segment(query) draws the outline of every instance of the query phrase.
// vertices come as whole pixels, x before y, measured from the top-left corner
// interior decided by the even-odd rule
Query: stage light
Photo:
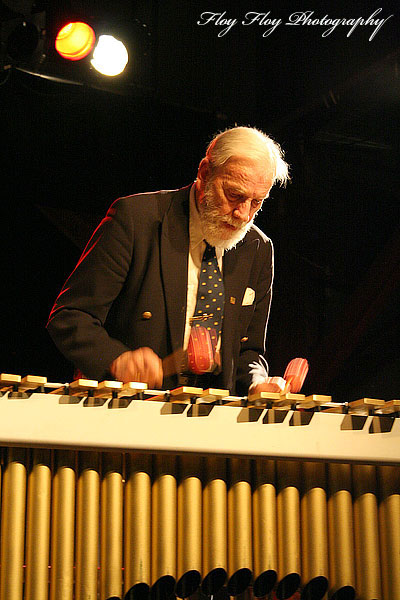
[[[123,72],[128,62],[128,53],[123,43],[110,35],[100,35],[98,43],[95,48],[91,62],[92,66],[99,72],[104,75],[111,76],[116,76]]]
[[[58,33],[55,42],[55,46],[57,51],[63,58],[74,61],[80,60],[89,55],[93,48],[96,36],[94,30],[87,24],[83,22],[71,22],[61,28]]]
[[[47,0],[0,0],[0,75],[4,71],[13,69],[46,79],[78,85],[90,85],[122,93],[151,88],[152,82],[151,57],[152,41],[150,28],[135,17],[133,11],[129,19],[119,16],[119,8],[111,10],[89,10],[80,5],[70,2],[62,8]],[[7,7],[8,2],[14,9]]]

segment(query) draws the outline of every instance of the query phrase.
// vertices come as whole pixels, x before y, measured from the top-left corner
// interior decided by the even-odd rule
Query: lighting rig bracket
[[[0,71],[7,71],[13,67],[33,69],[39,68],[45,57],[46,31],[46,11],[33,2],[10,1],[0,0]]]

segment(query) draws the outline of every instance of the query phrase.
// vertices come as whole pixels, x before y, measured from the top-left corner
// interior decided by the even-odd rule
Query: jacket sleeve
[[[272,241],[265,237],[261,242],[259,250],[259,255],[256,262],[257,268],[253,281],[255,281],[255,299],[252,316],[248,325],[240,331],[240,344],[239,357],[236,375],[236,393],[240,395],[247,395],[249,387],[252,381],[250,373],[250,364],[255,361],[259,361],[260,355],[264,356],[265,352],[265,347],[267,326],[272,296],[273,277],[274,273],[273,250]],[[242,322],[246,322],[244,318]]]
[[[128,274],[133,255],[134,241],[133,211],[130,210],[132,199],[121,198],[112,205],[103,220],[93,234],[82,254],[76,267],[64,285],[52,309],[47,326],[49,333],[59,350],[87,377],[101,380],[108,376],[109,365],[119,355],[129,349],[120,341],[109,336],[104,326],[111,305],[120,292]]]

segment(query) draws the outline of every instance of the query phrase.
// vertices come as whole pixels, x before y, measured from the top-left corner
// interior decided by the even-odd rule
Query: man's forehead
[[[263,161],[253,159],[245,157],[232,157],[219,168],[219,174],[227,181],[238,184],[240,183],[245,184],[251,183],[269,188],[271,186],[273,177],[272,172],[268,173],[268,168]]]

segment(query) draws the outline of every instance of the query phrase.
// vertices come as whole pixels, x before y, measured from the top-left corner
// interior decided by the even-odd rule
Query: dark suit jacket
[[[110,378],[109,366],[116,357],[127,350],[145,346],[152,348],[161,358],[182,347],[185,326],[189,240],[188,228],[190,186],[179,190],[136,195],[122,198],[115,201],[89,241],[75,269],[66,282],[53,308],[49,319],[48,330],[59,349],[87,377],[99,380]],[[273,270],[272,243],[257,227],[253,226],[245,238],[232,250],[225,252],[223,259],[223,275],[225,290],[225,302],[222,338],[222,372],[212,385],[229,389],[234,393],[246,394],[250,380],[248,364],[264,353],[265,334],[271,297]],[[241,306],[247,286],[256,291],[254,304]],[[176,379],[164,380],[164,390],[178,384]]]

